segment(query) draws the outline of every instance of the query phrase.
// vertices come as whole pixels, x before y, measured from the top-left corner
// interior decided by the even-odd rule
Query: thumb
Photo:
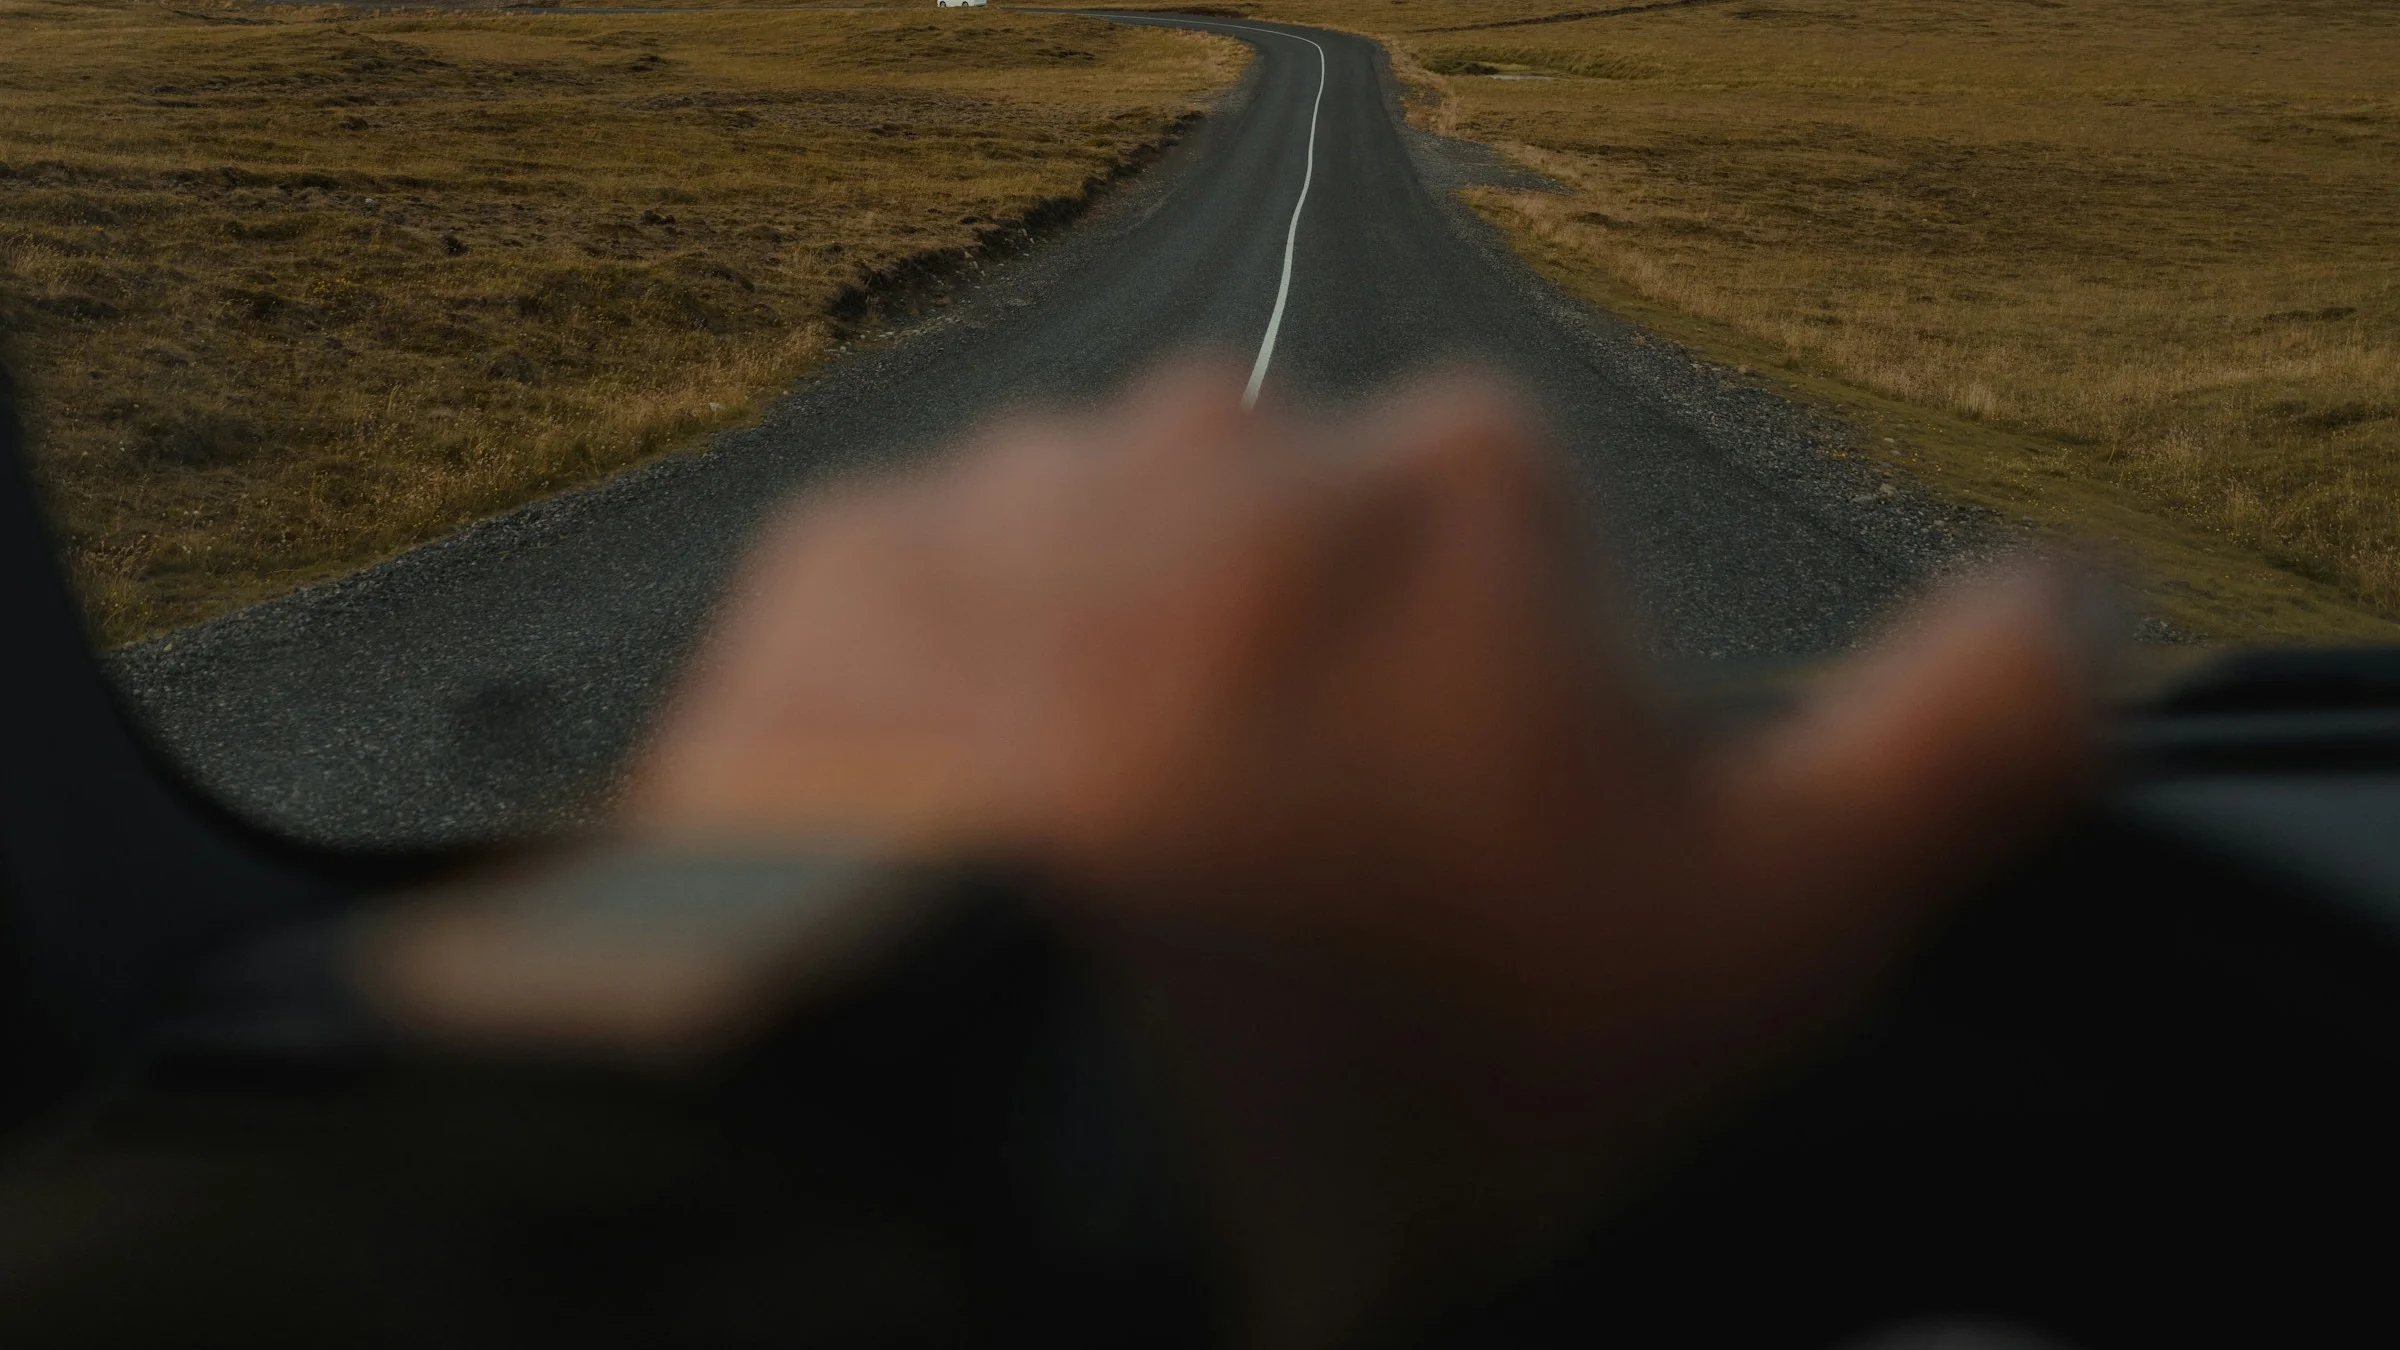
[[[1808,950],[1833,963],[1834,988],[1863,978],[1911,933],[1935,901],[2063,815],[2093,775],[2094,731],[2088,662],[2068,617],[2068,582],[2056,573],[2036,572],[1965,586],[1928,609],[1923,620],[1830,680],[1798,719],[1748,749],[1720,778],[1722,894],[1745,909],[1759,959],[1788,961]]]

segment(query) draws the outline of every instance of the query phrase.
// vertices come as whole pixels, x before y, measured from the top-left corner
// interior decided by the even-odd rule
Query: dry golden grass
[[[540,494],[605,473],[743,416],[820,356],[843,288],[919,254],[975,247],[981,234],[1118,167],[1239,69],[1247,51],[1227,40],[1057,16],[958,12],[518,16],[0,0],[0,313],[45,477],[101,636],[122,641],[342,570]]]
[[[2400,72],[2400,9],[2383,0],[1740,0],[1561,23],[1431,32],[1575,9],[1551,0],[1275,0],[1261,11],[1380,33],[1399,51],[1404,72],[1439,98],[1425,115],[1439,128],[1495,144],[1571,188],[1569,195],[1485,192],[1475,198],[1536,263],[1574,290],[1885,421],[1936,485],[2129,550],[2159,606],[2196,631],[2232,639],[2382,638],[2400,615]]]

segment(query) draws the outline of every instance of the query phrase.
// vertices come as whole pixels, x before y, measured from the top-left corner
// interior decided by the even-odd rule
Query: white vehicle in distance
[[[937,7],[944,8],[973,7],[986,7],[988,0],[935,0]]]

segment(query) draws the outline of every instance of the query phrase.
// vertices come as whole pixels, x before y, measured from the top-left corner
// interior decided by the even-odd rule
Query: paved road
[[[914,457],[996,408],[1027,398],[1081,398],[1105,391],[1164,354],[1199,344],[1252,362],[1283,292],[1265,396],[1317,404],[1352,399],[1423,363],[1471,358],[1520,378],[1576,455],[1626,547],[1635,591],[1665,652],[1711,656],[1810,652],[1841,645],[1928,565],[1910,533],[1877,528],[1778,421],[1771,399],[1726,390],[1684,358],[1601,316],[1578,316],[1484,237],[1444,190],[1461,156],[1399,126],[1392,82],[1373,43],[1336,33],[1193,19],[1254,44],[1260,56],[1227,104],[1101,216],[1005,270],[937,320],[856,353],[708,452],[652,465],[593,490],[539,505],[353,577],[148,644],[119,658],[136,703],[202,781],[241,808],[325,838],[423,841],[484,835],[557,814],[607,776],[690,639],[746,532],[769,505],[809,481]]]

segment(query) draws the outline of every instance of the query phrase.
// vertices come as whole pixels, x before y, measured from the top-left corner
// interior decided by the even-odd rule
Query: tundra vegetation
[[[742,418],[822,357],[847,323],[872,323],[867,283],[996,245],[1134,160],[1241,67],[1247,50],[1222,38],[996,10],[586,15],[362,11],[196,0],[176,8],[125,0],[0,0],[0,319],[43,475],[98,636],[117,642],[181,624],[368,561],[541,494],[600,476]]]
[[[1941,492],[2120,555],[2148,605],[2194,635],[2250,642],[2400,640],[2400,287],[2400,7],[2383,0],[1700,0],[1673,6],[1554,0],[1260,0],[1253,12],[1373,32],[1391,45],[1421,125],[1492,144],[1558,182],[1564,192],[1475,190],[1472,202],[1553,280],[1716,359],[1843,408],[1865,432],[1858,447]]]
[[[952,248],[1125,162],[1241,61],[1222,41],[1004,12],[521,17],[0,0],[0,305],[96,624],[114,639],[153,630],[337,570],[732,422],[817,358],[859,280]],[[2052,537],[2114,551],[2153,609],[2197,636],[2254,642],[2400,639],[2400,140],[2400,9],[2371,0],[1214,0],[1202,9],[1348,27],[1386,40],[1420,125],[1496,145],[1564,191],[1473,190],[1469,199],[1551,278],[1736,372],[1833,405],[1864,432],[1847,451]]]

